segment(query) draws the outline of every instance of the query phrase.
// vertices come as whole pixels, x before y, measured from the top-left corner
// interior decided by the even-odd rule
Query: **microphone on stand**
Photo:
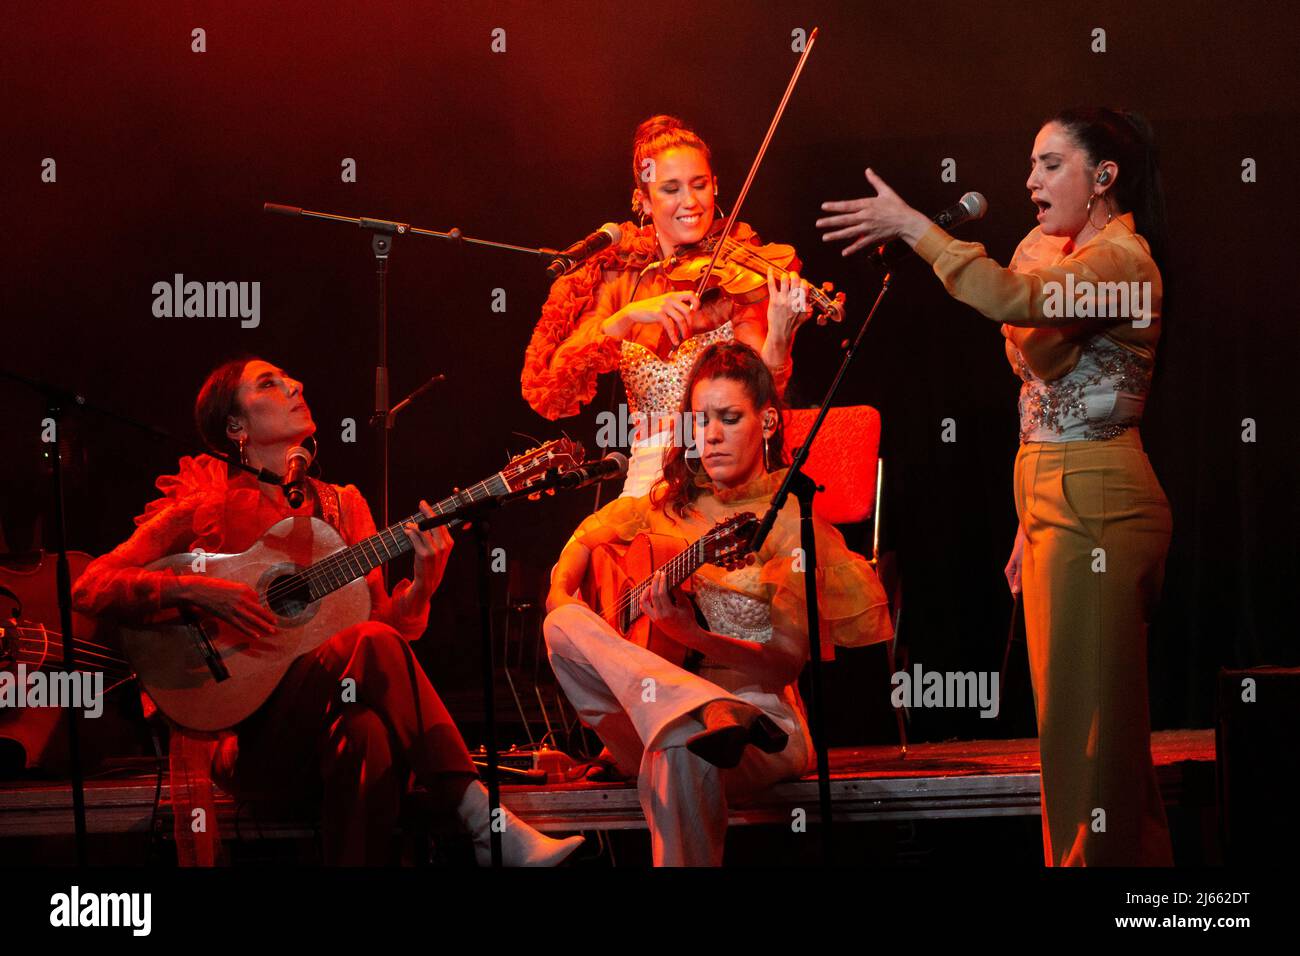
[[[932,222],[944,229],[949,230],[968,221],[982,218],[988,210],[988,202],[982,194],[973,191],[965,193],[959,202],[945,209],[932,217]],[[911,250],[907,243],[900,239],[895,239],[880,245],[868,254],[867,258],[869,263],[880,268],[886,268],[891,264],[905,257]]]
[[[612,452],[599,461],[583,465],[565,472],[560,478],[558,488],[581,488],[602,481],[618,477],[626,477],[629,465],[628,457],[618,452]]]
[[[286,467],[282,486],[289,504],[294,508],[300,507],[305,499],[305,490],[306,472],[313,458],[312,454],[303,446],[295,445],[286,452]]]
[[[620,241],[621,237],[621,229],[615,223],[609,222],[579,242],[558,253],[546,270],[548,277],[553,280],[568,272],[596,253]]]

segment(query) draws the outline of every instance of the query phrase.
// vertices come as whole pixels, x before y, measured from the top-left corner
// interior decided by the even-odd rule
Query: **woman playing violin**
[[[619,369],[627,393],[630,416],[638,424],[624,496],[643,496],[661,475],[664,450],[672,441],[674,417],[681,403],[686,376],[699,352],[714,342],[741,341],[758,351],[783,393],[791,372],[791,350],[796,330],[812,313],[812,302],[828,300],[800,278],[798,259],[769,271],[752,252],[761,247],[750,229],[738,223],[724,251],[745,247],[740,256],[759,269],[754,294],[701,299],[692,280],[712,252],[706,241],[722,225],[716,211],[717,182],[707,144],[677,118],[659,115],[640,123],[633,145],[633,210],[644,224],[625,223],[619,244],[555,283],[528,348],[521,378],[523,396],[537,412],[552,419],[573,415],[594,396],[598,375]]]

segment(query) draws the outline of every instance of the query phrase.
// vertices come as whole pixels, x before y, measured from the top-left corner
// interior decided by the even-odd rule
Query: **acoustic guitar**
[[[670,535],[641,532],[629,544],[602,544],[592,550],[581,593],[586,603],[620,634],[637,645],[647,648],[672,663],[683,666],[690,651],[654,625],[641,609],[641,599],[656,571],[666,571],[669,589],[678,588],[706,562],[732,570],[746,563],[750,543],[759,523],[753,512],[743,512],[718,522],[712,530],[690,544]]]
[[[396,523],[349,548],[331,525],[314,517],[289,517],[273,525],[253,546],[240,554],[204,555],[203,574],[249,585],[277,618],[278,629],[270,639],[257,642],[225,621],[188,610],[168,609],[143,626],[122,627],[122,645],[142,684],[162,711],[175,722],[192,730],[209,731],[229,728],[254,712],[270,695],[294,660],[320,646],[337,632],[370,619],[371,603],[365,576],[375,568],[413,549],[402,525],[424,519],[422,512]],[[463,506],[527,489],[550,471],[567,471],[583,463],[582,445],[562,438],[515,458],[500,473],[437,503],[434,514],[446,514]],[[147,569],[195,573],[195,556],[185,552],[151,563]]]
[[[20,666],[29,674],[64,670],[64,646],[56,584],[56,555],[40,552],[32,556],[0,555],[0,673],[9,673],[16,682]],[[131,669],[115,643],[102,644],[86,637],[96,629],[92,619],[73,612],[74,641],[74,667],[79,671],[103,674],[105,705],[99,718],[81,722],[80,755],[84,769],[95,769],[108,757],[142,753],[135,726],[120,706],[123,688],[131,679]],[[0,779],[30,770],[57,775],[68,773],[67,714],[60,706],[0,708]],[[93,558],[84,552],[68,551],[70,576],[74,583]]]

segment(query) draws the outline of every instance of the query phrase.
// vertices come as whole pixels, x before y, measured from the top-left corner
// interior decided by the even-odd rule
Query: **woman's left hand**
[[[876,191],[876,196],[853,200],[823,202],[821,208],[825,211],[839,214],[821,218],[816,221],[817,228],[836,230],[823,235],[823,241],[855,239],[841,254],[847,256],[867,246],[878,245],[896,238],[902,238],[914,246],[929,226],[930,220],[907,204],[878,176],[869,168],[865,170],[866,179]]]
[[[414,523],[406,523],[404,527],[405,534],[412,544],[415,553],[413,591],[426,597],[431,596],[440,584],[454,543],[449,531],[445,525],[421,532]],[[424,515],[432,517],[434,513],[427,501],[421,500],[420,509]]]
[[[668,588],[666,572],[660,571],[652,576],[650,585],[642,591],[641,608],[651,621],[671,638],[688,647],[694,635],[700,632],[701,628],[694,614],[693,606],[688,598],[676,595]]]
[[[767,314],[768,329],[767,338],[768,344],[788,354],[796,331],[813,313],[809,284],[799,276],[796,271],[777,279],[771,267],[767,272],[768,301]]]

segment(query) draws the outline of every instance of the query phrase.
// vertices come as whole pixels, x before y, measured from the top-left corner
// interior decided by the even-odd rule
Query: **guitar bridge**
[[[219,682],[229,679],[230,675],[223,661],[203,629],[202,622],[187,614],[184,619],[193,644],[208,668],[214,679]]]

